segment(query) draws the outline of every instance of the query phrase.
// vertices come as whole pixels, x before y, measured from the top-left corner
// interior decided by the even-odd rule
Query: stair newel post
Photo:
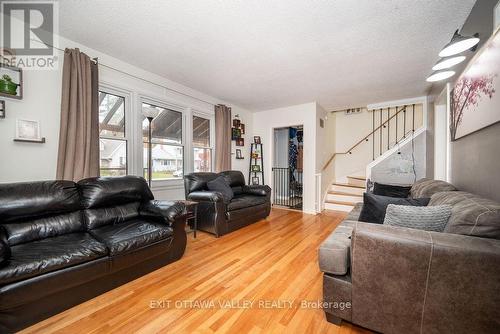
[[[396,120],[395,137],[395,144],[399,143],[398,142],[398,122],[399,112],[396,106],[396,114],[395,118]]]

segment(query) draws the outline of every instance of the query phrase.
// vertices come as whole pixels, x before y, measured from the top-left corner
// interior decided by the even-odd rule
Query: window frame
[[[144,150],[144,143],[142,135],[142,123],[143,119],[142,108],[142,104],[144,103],[167,109],[181,113],[181,120],[182,124],[181,129],[181,144],[164,144],[160,143],[158,144],[180,147],[183,151],[183,175],[186,174],[187,159],[186,158],[186,150],[188,145],[186,124],[188,107],[165,99],[152,97],[152,96],[144,94],[139,94],[137,100],[137,117],[138,121],[137,132],[137,143],[139,147],[137,161],[139,167],[137,172],[139,176],[143,176],[144,168],[148,168],[144,164],[143,158]],[[183,177],[179,178],[164,179],[156,180],[152,179],[152,190],[158,190],[176,188],[183,185]]]
[[[214,164],[215,158],[214,160],[215,132],[215,115],[193,109],[190,118],[191,136],[195,135],[194,134],[193,121],[193,117],[197,117],[209,120],[209,146],[195,146],[193,138],[191,138],[191,146],[190,150],[191,154],[191,162],[190,166],[191,168],[191,172],[193,172],[195,167],[194,164],[194,149],[197,148],[206,149],[210,149],[211,154],[210,155],[211,159],[210,166],[211,167],[210,172],[214,172]]]
[[[124,137],[117,137],[106,135],[101,135],[99,131],[99,141],[102,137],[102,139],[114,140],[124,141],[126,146],[126,162],[125,175],[129,175],[133,170],[132,166],[133,146],[131,144],[133,140],[133,135],[131,105],[131,92],[126,90],[121,89],[108,84],[103,83],[99,83],[98,91],[107,94],[117,96],[124,99]],[[99,171],[101,171],[100,159],[99,155]],[[99,124],[100,127],[100,121]]]

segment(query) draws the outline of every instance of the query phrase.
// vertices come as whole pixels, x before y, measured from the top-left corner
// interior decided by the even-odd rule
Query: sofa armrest
[[[243,193],[257,196],[265,196],[270,195],[271,191],[271,188],[267,185],[246,185],[242,188]]]
[[[176,201],[168,201],[152,200],[141,204],[140,211],[140,215],[144,217],[155,217],[153,218],[163,217],[172,227],[175,222],[182,220],[183,219],[178,219],[186,214],[185,206],[182,202]]]
[[[220,192],[212,191],[197,191],[189,193],[186,199],[189,200],[200,202],[223,202],[224,200],[222,195]]]
[[[500,326],[500,314],[497,303],[500,292],[500,240],[488,239],[459,235],[434,232],[357,222],[354,228],[352,238],[352,303],[357,306],[353,313],[353,321],[363,326],[382,332],[445,332],[455,328],[480,328],[493,330],[493,326]]]

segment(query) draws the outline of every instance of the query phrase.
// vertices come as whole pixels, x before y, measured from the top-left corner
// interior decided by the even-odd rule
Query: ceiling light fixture
[[[460,35],[457,28],[450,42],[440,51],[439,56],[442,57],[446,57],[454,55],[470,49],[477,45],[481,39],[478,38],[479,34],[474,34],[474,36],[468,36],[468,37]]]
[[[441,58],[432,68],[434,71],[446,69],[450,68],[464,61],[467,58],[464,56],[453,56],[449,57]]]
[[[426,80],[428,82],[435,82],[443,80],[452,77],[454,74],[455,76],[455,71],[449,70],[444,70],[440,71],[436,71],[431,74]]]

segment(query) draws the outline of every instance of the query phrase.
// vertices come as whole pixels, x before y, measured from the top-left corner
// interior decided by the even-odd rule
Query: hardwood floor
[[[301,301],[317,301],[322,299],[322,276],[317,264],[317,249],[319,245],[343,218],[344,214],[339,212],[326,213],[315,216],[292,211],[275,209],[267,219],[217,239],[210,235],[199,232],[197,240],[189,233],[186,253],[181,260],[106,293],[26,329],[23,333],[129,333],[133,332],[150,333],[162,332],[177,333],[339,333],[370,333],[366,330],[343,321],[340,327],[327,322],[321,309],[314,308],[288,307],[287,303],[293,301],[295,305],[300,305]],[[247,308],[251,300],[254,307]],[[224,304],[232,302],[234,307]]]

